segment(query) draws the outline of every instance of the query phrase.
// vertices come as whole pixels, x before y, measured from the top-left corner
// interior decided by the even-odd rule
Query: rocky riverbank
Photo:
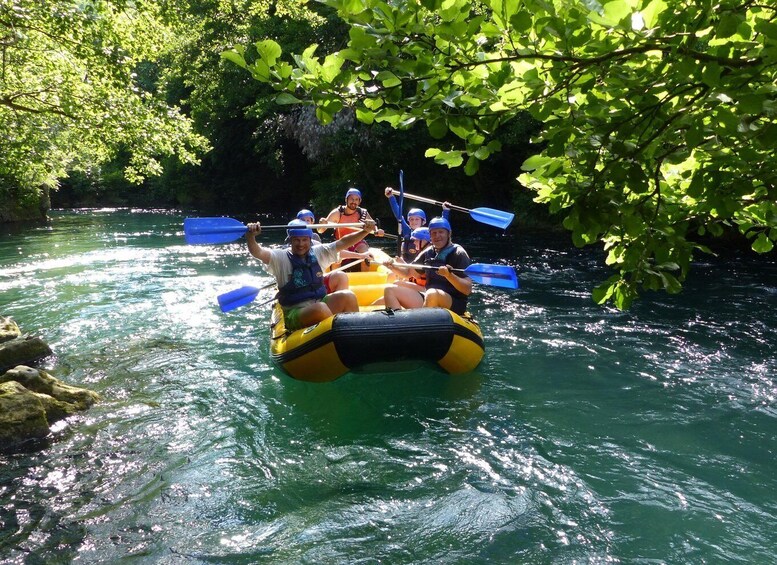
[[[68,385],[43,370],[29,366],[52,354],[50,347],[41,338],[22,335],[18,325],[11,319],[0,315],[0,449],[6,449],[27,440],[46,437],[50,432],[50,426],[57,421],[87,409],[100,399],[94,391]]]

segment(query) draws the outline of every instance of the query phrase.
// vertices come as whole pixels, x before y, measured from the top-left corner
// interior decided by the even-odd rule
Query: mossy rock
[[[21,337],[21,332],[15,321],[9,317],[0,316],[0,343],[2,343]]]
[[[13,367],[33,363],[52,354],[52,350],[42,339],[32,336],[19,337],[0,343],[0,371],[6,370]]]
[[[18,366],[0,375],[0,448],[19,443],[25,440],[44,437],[50,432],[48,426],[59,420],[87,409],[100,399],[98,394],[89,390],[68,385],[44,371],[25,366]]]
[[[16,381],[0,382],[0,448],[7,447],[28,439],[42,438],[49,434],[49,424],[44,407],[38,395],[27,389]]]

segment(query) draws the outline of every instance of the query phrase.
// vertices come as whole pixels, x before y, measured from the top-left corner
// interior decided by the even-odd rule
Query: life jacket
[[[449,243],[447,246],[438,252],[431,246],[423,250],[420,255],[424,265],[438,267],[447,265],[446,260],[451,253],[460,248],[458,244]],[[436,270],[429,269],[426,275],[426,288],[436,288],[446,292],[452,297],[467,300],[468,296],[458,290],[445,278],[438,274]]]
[[[407,264],[413,262],[418,255],[419,252],[415,249],[415,244],[409,239],[403,239],[402,246],[402,257]]]
[[[403,258],[406,263],[412,263],[420,254],[424,252],[429,245],[418,251],[415,250],[415,246],[411,240],[405,240],[403,243]],[[410,276],[408,281],[422,286],[426,286],[427,280],[427,274],[426,270],[419,270],[420,275],[418,277]]]
[[[367,210],[357,206],[356,213],[349,215],[345,215],[346,205],[342,205],[338,207],[339,215],[338,223],[349,223],[362,222],[366,220],[368,215]],[[360,231],[360,228],[346,227],[344,228],[335,228],[335,238],[339,240],[347,234]]]
[[[277,299],[282,306],[287,307],[311,299],[322,299],[326,294],[326,289],[323,283],[323,272],[315,256],[310,251],[306,257],[301,258],[287,251],[287,256],[292,266],[292,274],[290,279],[278,292]]]

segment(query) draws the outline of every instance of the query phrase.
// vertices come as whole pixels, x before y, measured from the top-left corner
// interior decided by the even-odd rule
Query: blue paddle
[[[254,301],[261,291],[276,286],[276,281],[262,287],[258,288],[250,286],[246,286],[221,294],[216,297],[222,312],[227,312]],[[331,270],[329,273],[343,271],[364,261],[364,259],[359,259]],[[272,298],[264,303],[270,302],[276,298]]]
[[[488,264],[475,263],[470,265],[465,269],[459,269],[451,268],[450,271],[462,272],[468,276],[476,283],[499,287],[513,289],[519,289],[519,283],[517,275],[514,268],[506,265]],[[392,263],[392,267],[422,270],[437,270],[441,267],[419,265],[396,263]]]
[[[227,312],[249,303],[253,301],[261,291],[275,286],[276,282],[258,288],[250,286],[245,286],[220,295],[217,298],[220,308],[222,312]]]
[[[503,229],[507,228],[514,218],[514,214],[490,208],[482,207],[471,209],[466,208],[449,204],[449,208],[459,211],[468,212],[473,219],[479,222]],[[405,192],[404,197],[419,201],[442,206],[443,202],[424,197],[413,195]],[[392,193],[396,196],[398,193],[395,189]]]
[[[206,217],[204,218],[185,218],[184,223],[185,240],[190,244],[212,244],[225,243],[237,240],[245,234],[248,226],[237,220],[225,217]],[[362,227],[363,223],[344,223],[342,224],[312,224],[306,227],[313,228],[346,227]],[[287,224],[281,225],[262,225],[260,229],[289,229]]]

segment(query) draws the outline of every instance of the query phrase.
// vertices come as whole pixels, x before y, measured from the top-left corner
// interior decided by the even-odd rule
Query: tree
[[[482,161],[499,150],[498,131],[525,110],[544,125],[536,140],[537,154],[525,161],[520,179],[552,212],[560,213],[577,246],[601,242],[614,275],[594,290],[594,300],[626,309],[642,288],[679,292],[695,251],[712,251],[699,242],[699,236],[719,236],[731,225],[751,239],[753,251],[770,252],[777,237],[777,9],[770,2],[731,0],[610,0],[427,0],[325,0],[349,26],[348,46],[317,58],[315,44],[283,61],[281,46],[269,38],[254,43],[259,57],[249,58],[243,45],[223,55],[279,90],[278,103],[314,103],[319,120],[326,122],[348,105],[363,123],[384,122],[401,129],[422,123],[436,140],[455,133],[459,143],[428,148],[425,155],[448,167],[462,166],[472,175]]]
[[[174,47],[182,35],[174,12],[165,12],[165,4],[118,0],[0,0],[0,137],[4,140],[0,157],[0,190],[13,200],[34,200],[42,189],[54,187],[70,170],[91,171],[123,149],[130,155],[125,173],[130,180],[138,182],[161,171],[160,157],[176,154],[184,162],[196,162],[197,153],[207,148],[206,140],[192,130],[190,121],[175,107],[165,103],[163,83],[141,86],[136,73],[139,64],[157,61]]]

